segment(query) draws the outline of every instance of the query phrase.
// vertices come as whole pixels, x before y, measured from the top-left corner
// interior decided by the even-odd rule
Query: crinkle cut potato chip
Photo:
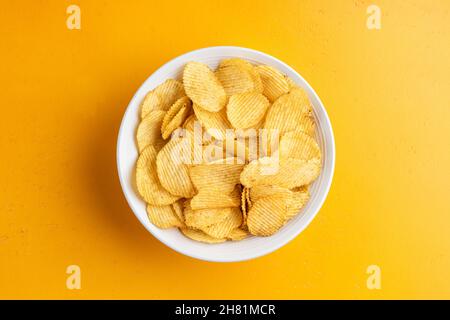
[[[168,79],[147,94],[142,103],[141,120],[136,133],[137,146],[140,153],[136,167],[136,184],[140,195],[147,203],[147,215],[151,223],[160,228],[178,228],[188,238],[208,244],[243,240],[250,236],[271,236],[301,211],[310,199],[309,186],[320,174],[322,163],[321,149],[316,141],[315,120],[311,102],[306,92],[291,79],[271,66],[261,65],[255,66],[240,58],[223,59],[216,70],[211,70],[206,64],[191,61],[185,65],[181,81]]]
[[[156,162],[157,152],[153,146],[148,146],[141,154],[138,159],[136,167],[136,182],[138,190],[144,200],[149,204],[158,206],[169,205],[173,203],[180,198],[171,194],[161,186],[158,177],[156,167]]]
[[[164,146],[158,154],[156,162],[157,174],[162,186],[173,195],[186,198],[192,197],[195,193],[195,191],[190,178],[188,168],[189,161],[192,161],[193,153],[192,155],[191,140],[185,136],[184,138],[172,139]]]
[[[145,118],[141,121],[138,127],[136,136],[139,152],[142,152],[147,146],[152,145],[158,151],[164,146],[165,142],[161,135],[160,130],[161,125],[166,112],[161,110],[154,110],[149,112]]]
[[[226,238],[220,239],[215,238],[210,236],[203,232],[204,231],[194,229],[186,228],[180,228],[181,232],[187,237],[191,239],[196,241],[201,242],[212,244],[224,242],[227,240]]]
[[[251,64],[241,59],[233,58],[231,59],[226,59],[221,62],[215,73],[220,82],[223,86],[227,96],[231,96],[235,94],[250,92],[256,92],[261,93],[263,89],[262,82],[259,75]]]
[[[162,137],[163,139],[167,139],[176,129],[180,128],[183,123],[188,116],[190,111],[189,107],[183,106],[179,111],[170,121],[164,129],[162,133]]]
[[[283,159],[293,158],[298,159],[310,160],[315,158],[317,159],[321,159],[321,153],[320,148],[317,143],[312,137],[305,133],[301,131],[292,131],[283,135],[280,142],[280,157]]]
[[[266,119],[264,126],[265,129],[278,129],[280,136],[289,131],[299,130],[302,123],[311,116],[312,110],[311,104],[304,90],[300,89],[296,89],[286,94],[283,95],[274,102],[267,112]]]
[[[214,112],[220,111],[225,105],[227,101],[225,90],[211,69],[207,65],[197,62],[190,62],[185,65],[183,76],[183,81],[186,93],[191,100],[196,104],[207,111]]]
[[[256,67],[256,71],[257,70],[261,78],[264,90],[263,89],[263,94],[272,102],[279,98],[280,96],[289,92],[290,86],[287,80],[283,74],[274,68],[270,66],[265,65],[261,65]]]
[[[218,222],[202,228],[200,229],[207,234],[215,238],[225,238],[229,236],[233,230],[239,227],[242,223],[242,215],[239,208],[230,208],[224,212],[224,218]]]
[[[248,237],[249,236],[249,232],[241,228],[237,228],[233,230],[232,230],[230,234],[227,237],[227,239],[234,241],[239,241],[244,239]]]
[[[172,105],[176,100],[186,95],[182,83],[176,80],[168,79],[153,90],[148,93],[144,99],[141,108],[141,118],[143,119],[150,111],[155,110],[160,110],[167,111]]]
[[[249,188],[244,187],[243,189],[242,187],[241,198],[241,210],[243,217],[243,221],[242,225],[246,225],[248,205],[247,202],[247,189]]]
[[[184,223],[185,219],[183,212],[184,210],[183,205],[181,200],[178,200],[172,204],[173,210],[179,220],[183,223]]]
[[[310,198],[309,191],[307,187],[301,187],[299,188],[295,188],[292,193],[292,197],[288,202],[287,215],[287,219],[290,219],[297,215],[300,211],[305,205],[309,199]]]
[[[160,206],[147,205],[147,213],[150,221],[155,225],[160,228],[165,229],[175,227],[183,227],[183,223],[176,214],[172,205]]]
[[[293,192],[289,189],[281,187],[274,185],[257,185],[251,188],[248,188],[250,196],[251,201],[254,202],[266,197],[276,195],[280,195],[288,197],[292,197]]]
[[[180,98],[186,95],[183,85],[180,81],[169,79],[155,89],[156,93],[158,93],[161,99],[161,103],[159,106],[159,108],[166,111]]]
[[[319,159],[306,160],[300,159],[276,159],[267,157],[252,161],[244,169],[241,174],[240,180],[243,185],[250,188],[259,185],[273,185],[290,189],[306,185],[310,183],[316,179],[320,173],[321,163]]]
[[[193,210],[196,210],[210,208],[215,208],[240,207],[240,187],[236,187],[231,193],[223,193],[219,188],[200,190],[191,200],[191,206]]]
[[[282,196],[276,195],[262,198],[254,203],[248,214],[247,223],[249,231],[251,234],[259,236],[270,236],[277,232],[284,224],[287,218],[287,206],[286,199]]]
[[[161,132],[165,132],[164,131],[167,126],[171,121],[179,112],[183,107],[190,108],[192,104],[190,100],[187,96],[185,96],[180,98],[169,108],[164,117],[161,126]]]
[[[285,78],[288,84],[290,90],[291,90],[298,87],[298,86],[290,77],[286,76],[285,77]]]
[[[206,110],[195,104],[192,106],[196,116],[201,123],[209,134],[215,138],[223,141],[226,137],[226,130],[232,128],[232,127],[227,118],[226,111],[225,109],[221,110],[218,112],[210,112]]]
[[[190,207],[185,209],[184,214],[185,218],[185,222],[188,227],[199,229],[207,227],[220,222],[226,218],[228,212],[232,208],[213,208],[194,210]]]
[[[141,105],[141,118],[144,119],[148,114],[150,112],[153,110],[157,110],[159,107],[161,103],[161,99],[159,95],[154,91],[149,91],[151,92],[148,92],[143,101]]]
[[[239,182],[240,176],[244,165],[240,164],[204,164],[200,165],[189,166],[189,174],[196,189],[200,192],[203,190],[218,190],[226,194],[231,193],[235,187]]]
[[[246,129],[258,125],[264,117],[267,110],[270,104],[267,98],[263,94],[251,92],[249,93],[236,94],[231,96],[227,105],[226,110],[227,116],[232,126],[237,129]]]

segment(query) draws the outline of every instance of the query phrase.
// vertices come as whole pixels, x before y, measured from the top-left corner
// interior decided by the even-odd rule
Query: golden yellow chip
[[[182,202],[182,200],[175,201],[172,205],[173,210],[178,219],[184,224],[185,218],[183,213],[184,209]]]
[[[268,236],[272,235],[280,229],[284,224],[287,218],[287,205],[285,197],[278,195],[263,198],[253,203],[252,207],[248,214],[247,223],[249,231],[251,234],[259,236]]]
[[[293,158],[306,160],[310,160],[316,158],[321,160],[321,153],[320,148],[317,143],[312,137],[305,133],[301,131],[292,131],[283,135],[280,142],[280,158],[284,159]]]
[[[261,78],[264,90],[263,89],[263,93],[272,103],[282,95],[289,92],[290,88],[289,84],[284,75],[273,67],[265,65],[260,65],[255,68],[259,74]]]
[[[299,88],[292,91],[287,94],[283,95],[274,102],[267,112],[264,128],[267,129],[278,130],[280,136],[289,131],[301,130],[306,132],[310,131],[311,121],[307,121],[310,117],[312,113],[312,107],[308,97],[304,90]]]
[[[224,193],[221,189],[217,188],[211,189],[201,189],[198,194],[194,196],[191,200],[191,206],[193,210],[197,210],[209,208],[215,208],[240,207],[240,188],[236,187],[230,194]]]
[[[186,137],[182,138],[172,138],[161,150],[158,154],[156,163],[157,165],[157,173],[162,186],[173,195],[188,198],[192,197],[195,193],[195,191],[189,176],[188,165],[192,159],[192,144],[190,139]]]
[[[290,90],[291,90],[298,87],[298,86],[290,77],[286,76],[285,77],[285,78],[288,84]]]
[[[248,92],[262,92],[262,83],[259,75],[251,64],[241,59],[234,58],[230,59],[222,60],[215,74],[223,86],[225,91],[228,96]]]
[[[205,110],[212,112],[216,112],[220,110],[225,106],[227,99],[226,94],[224,89],[212,70],[205,64],[197,62],[190,62],[185,65],[183,76],[183,81],[186,93],[193,102]]]
[[[225,108],[217,112],[210,112],[202,108],[195,104],[194,103],[193,109],[197,118],[208,133],[212,136],[217,139],[224,140],[226,137],[226,130],[232,128],[232,127],[227,118],[226,112]]]
[[[246,211],[250,208],[248,208],[247,197],[247,192],[248,188],[244,187],[242,190],[241,195],[241,210],[243,218],[242,226],[246,225],[247,215],[248,211]]]
[[[248,188],[244,187],[245,191],[245,195],[247,204],[247,211],[251,208],[252,204],[252,203],[250,195],[250,188]]]
[[[300,209],[304,207],[304,206],[310,198],[309,191],[307,187],[302,187],[297,190],[298,191],[293,191],[292,196],[292,198],[288,201],[287,212],[287,219],[291,219],[299,213]]]
[[[150,222],[151,222],[158,227],[164,229],[175,227],[181,227],[184,225],[177,216],[172,206],[173,205],[159,206],[147,205],[147,212]]]
[[[161,104],[161,100],[160,96],[156,92],[152,90],[152,91],[148,92],[143,101],[141,105],[141,118],[144,119],[150,112],[158,109]]]
[[[243,169],[244,165],[240,164],[204,164],[200,165],[196,165],[189,167],[189,172],[192,182],[197,190],[218,190],[226,194],[231,193],[239,182],[240,176]]]
[[[234,241],[238,241],[242,240],[246,238],[250,235],[248,231],[241,228],[237,228],[233,230],[232,230],[230,234],[226,237],[230,240]]]
[[[183,129],[184,128],[193,134],[194,134],[195,124],[198,120],[195,114],[191,114],[185,121],[183,125]]]
[[[187,206],[184,211],[185,221],[186,225],[192,228],[201,229],[223,221],[231,212],[231,208],[209,208],[205,209],[195,210]]]
[[[160,129],[164,116],[166,112],[161,110],[154,110],[149,112],[145,118],[141,122],[138,127],[137,132],[137,141],[139,152],[141,152],[149,145],[154,146],[157,151],[163,147],[165,143],[161,135]]]
[[[226,110],[227,116],[232,126],[237,129],[245,129],[250,128],[259,124],[264,117],[267,110],[270,104],[266,97],[259,93],[249,92],[251,93],[234,94],[236,95],[231,96],[227,105]]]
[[[197,241],[211,244],[224,242],[227,240],[226,238],[220,239],[215,238],[208,235],[202,231],[188,228],[180,228],[180,231],[187,237],[193,240]]]
[[[281,187],[274,185],[255,185],[254,187],[250,188],[249,189],[250,198],[252,202],[255,202],[261,199],[269,196],[278,195],[282,195],[288,197],[286,198],[292,197],[293,192],[290,190],[286,188]]]
[[[145,118],[148,113],[153,110],[160,110],[167,111],[173,103],[181,97],[186,95],[183,87],[182,83],[176,80],[169,79],[148,93],[144,99],[141,108],[141,118]]]
[[[240,178],[241,184],[247,187],[253,187],[259,185],[273,185],[290,189],[308,184],[315,180],[320,174],[321,163],[319,159],[306,160],[300,159],[289,159],[281,160],[274,158],[267,157],[253,161],[244,167]]]
[[[162,137],[163,139],[167,139],[177,128],[180,128],[183,123],[188,116],[191,110],[190,108],[183,106],[179,111],[170,121],[167,125],[162,132]]]
[[[157,87],[154,91],[159,95],[161,102],[157,108],[166,111],[180,98],[186,95],[185,91],[181,82],[173,79],[169,79]]]
[[[207,234],[215,238],[225,238],[229,236],[233,230],[239,227],[242,223],[242,215],[239,208],[232,208],[225,212],[225,218],[219,222],[203,228],[201,230]]]
[[[153,146],[149,146],[140,154],[136,167],[136,182],[138,191],[146,202],[152,205],[160,206],[167,205],[174,203],[179,197],[172,195],[162,187],[158,179],[156,163],[157,152]]]
[[[190,108],[192,104],[190,100],[187,96],[185,96],[180,98],[169,108],[164,117],[163,120],[161,127],[161,132],[165,132],[164,131],[167,126],[171,121],[179,112],[183,107]]]

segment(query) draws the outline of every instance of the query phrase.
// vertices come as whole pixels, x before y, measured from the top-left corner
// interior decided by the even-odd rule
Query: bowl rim
[[[268,54],[254,49],[236,46],[213,46],[192,50],[184,53],[166,62],[148,76],[136,91],[128,104],[121,121],[117,137],[116,156],[117,170],[122,191],[131,210],[136,217],[148,232],[152,234],[157,239],[171,249],[183,255],[191,257],[200,260],[212,262],[237,262],[249,260],[264,256],[277,250],[290,242],[306,229],[321,209],[328,195],[334,176],[336,157],[336,151],[334,134],[330,119],[322,101],[310,84],[295,70],[287,64],[279,59]],[[143,219],[138,213],[133,201],[128,193],[125,179],[123,175],[120,160],[120,154],[122,137],[124,134],[125,121],[129,112],[131,112],[131,106],[134,104],[141,89],[145,84],[154,74],[159,72],[168,65],[173,64],[181,60],[184,60],[185,56],[197,54],[201,54],[211,50],[235,50],[263,56],[267,59],[272,60],[282,65],[300,78],[309,91],[313,94],[323,112],[325,123],[329,130],[329,141],[327,141],[328,147],[331,147],[328,157],[330,162],[330,176],[322,187],[322,195],[317,204],[315,212],[309,216],[307,220],[290,236],[280,240],[269,248],[265,248],[255,254],[250,254],[244,257],[234,259],[210,258],[202,255],[189,252],[182,247],[172,245],[165,240],[163,236],[157,234],[151,230]]]

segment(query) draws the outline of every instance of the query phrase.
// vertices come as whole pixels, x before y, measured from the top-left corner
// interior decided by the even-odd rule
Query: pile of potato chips
[[[190,62],[185,65],[182,81],[168,79],[146,95],[141,108],[141,121],[137,130],[137,143],[140,154],[136,167],[136,182],[139,193],[147,203],[147,210],[150,221],[160,228],[178,227],[183,234],[192,239],[208,243],[218,243],[230,240],[241,240],[250,235],[269,236],[275,233],[290,219],[296,215],[309,199],[309,185],[319,176],[321,168],[321,151],[315,140],[315,125],[310,101],[306,93],[289,78],[271,66],[263,65],[255,66],[240,58],[222,60],[215,71],[200,62]]]

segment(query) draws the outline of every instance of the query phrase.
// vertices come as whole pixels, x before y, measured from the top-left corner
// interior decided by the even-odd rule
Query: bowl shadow
[[[84,187],[88,193],[92,195],[95,207],[90,217],[93,223],[106,229],[111,236],[107,241],[113,241],[115,247],[135,251],[135,254],[157,256],[159,260],[164,257],[181,256],[168,248],[148,232],[139,222],[134,215],[123,194],[117,173],[116,156],[116,150],[117,138],[122,118],[128,104],[137,87],[132,84],[110,89],[99,108],[102,116],[95,119],[95,130],[89,130],[84,138],[84,153],[82,167]]]

